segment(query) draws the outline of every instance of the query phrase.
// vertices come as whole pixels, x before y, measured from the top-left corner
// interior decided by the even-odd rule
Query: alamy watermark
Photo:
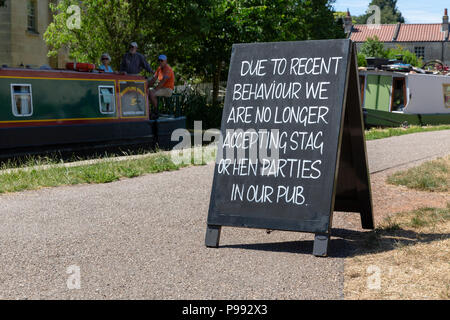
[[[368,273],[367,282],[367,288],[370,290],[380,290],[381,288],[381,268],[375,265],[369,265],[366,270],[367,275]]]
[[[70,15],[66,22],[66,25],[69,30],[80,29],[81,29],[81,10],[79,6],[77,5],[72,5],[67,8],[66,12],[69,16]]]
[[[368,29],[374,30],[372,29],[377,29],[377,30],[381,28],[381,10],[379,6],[375,5],[370,5],[367,11],[367,13],[371,13],[373,14],[369,16],[366,22]]]
[[[259,161],[263,166],[275,160],[279,160],[280,156],[280,151],[283,152],[287,150],[287,141],[284,133],[277,129],[259,129],[258,131],[254,129],[227,129],[223,135],[219,129],[210,129],[202,131],[202,121],[195,121],[193,138],[189,131],[185,129],[177,129],[172,133],[171,140],[180,142],[171,150],[171,160],[176,164],[202,164],[205,158],[211,159],[213,151],[199,148],[205,142],[213,142],[217,143],[217,152],[216,161],[219,166],[219,172],[234,163],[238,163],[242,161],[247,161],[253,164]]]
[[[66,283],[69,290],[80,289],[81,289],[81,274],[80,267],[76,265],[70,265],[72,266],[67,267],[66,272],[69,276]]]

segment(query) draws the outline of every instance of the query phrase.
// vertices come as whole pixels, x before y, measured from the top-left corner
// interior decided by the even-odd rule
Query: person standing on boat
[[[144,69],[153,75],[154,72],[150,66],[143,55],[137,52],[138,46],[136,42],[132,42],[129,48],[129,52],[124,55],[120,67],[120,72],[127,74],[138,74]]]
[[[158,112],[157,107],[157,97],[171,97],[173,92],[174,88],[175,79],[173,70],[167,62],[167,56],[161,54],[158,58],[159,66],[156,71],[153,78],[149,82],[149,87],[152,87],[157,80],[159,81],[157,86],[150,90],[149,94],[151,103],[153,107],[154,114],[157,117]]]
[[[109,64],[110,64],[111,60],[111,58],[108,53],[103,53],[101,57],[101,62],[102,64],[97,68],[100,70],[106,73],[113,73],[113,70]]]

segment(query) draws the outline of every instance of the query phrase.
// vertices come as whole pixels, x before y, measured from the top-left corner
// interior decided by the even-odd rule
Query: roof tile
[[[417,42],[440,41],[444,41],[444,34],[441,30],[441,24],[401,24],[400,27],[399,33],[396,40],[398,42]],[[378,29],[373,27],[369,29],[369,25],[354,25],[350,38],[352,40],[356,42],[362,42],[366,41],[368,37],[378,36],[379,40],[383,42],[391,42],[393,39],[397,25],[395,24],[386,24],[380,25]]]
[[[432,41],[444,41],[444,34],[441,30],[441,24],[402,24],[400,30],[397,41],[401,42]]]
[[[383,25],[355,25],[354,24],[350,39],[357,42],[362,42],[366,41],[368,37],[372,37],[376,35],[380,41],[385,42],[392,41],[394,36],[395,31],[397,24],[385,24]]]

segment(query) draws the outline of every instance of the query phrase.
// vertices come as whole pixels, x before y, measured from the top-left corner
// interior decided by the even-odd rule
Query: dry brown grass
[[[417,167],[411,168],[407,170],[397,172],[387,178],[387,182],[396,185],[402,185],[412,189],[434,192],[450,192],[450,155],[435,160],[426,162]]]
[[[346,299],[450,299],[450,202],[446,208],[423,208],[409,212],[400,213],[385,220],[382,226],[375,231],[365,233],[363,237],[359,239],[358,249],[352,257],[347,259],[345,265],[345,274],[344,291]],[[379,271],[380,285],[378,289],[375,282],[370,282],[376,278],[374,271]],[[369,284],[376,285],[369,288]]]

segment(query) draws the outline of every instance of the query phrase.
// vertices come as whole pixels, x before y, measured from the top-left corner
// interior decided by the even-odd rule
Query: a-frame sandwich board
[[[276,115],[283,105],[295,103],[300,106],[319,101],[305,101],[306,97],[268,100],[261,103],[256,99],[248,101],[235,101],[244,96],[243,92],[236,92],[244,85],[258,87],[262,81],[267,81],[265,88],[282,82],[306,87],[321,83],[325,84],[326,100],[323,107],[322,123],[312,121],[304,130],[317,138],[323,137],[323,148],[320,153],[316,150],[289,150],[281,157],[303,161],[302,177],[292,175],[286,178],[283,174],[274,176],[259,175],[254,171],[254,176],[230,173],[223,163],[230,165],[225,148],[219,150],[216,163],[209,210],[205,243],[209,247],[219,247],[221,226],[229,226],[305,232],[315,233],[313,255],[326,257],[331,231],[333,211],[360,212],[363,228],[370,229],[374,227],[370,184],[366,151],[355,46],[350,40],[323,40],[316,41],[244,44],[234,45],[231,60],[221,129],[222,141],[226,141],[229,131],[245,131],[277,130],[292,136],[299,127],[298,123],[278,124]],[[269,107],[275,116],[267,123],[230,121],[233,114],[239,107],[256,112]],[[326,75],[308,76],[296,71],[294,63],[302,61],[322,61]],[[245,67],[257,60],[260,66],[266,63],[267,70],[273,69],[273,74],[259,70],[259,77],[251,76],[245,72]],[[285,190],[295,190],[298,198],[293,203],[285,203],[273,194]],[[249,195],[260,187],[266,192],[263,202],[255,202]],[[276,74],[280,69],[276,70],[276,62],[284,60],[290,64],[290,72]],[[316,169],[320,176],[304,176],[305,162],[318,164],[316,168],[309,167],[306,171]],[[309,112],[314,111],[320,113],[321,107],[311,106]],[[330,65],[333,60],[335,69]],[[252,120],[252,113],[247,117]],[[265,171],[258,167],[260,173]],[[259,163],[265,160],[258,159]]]

